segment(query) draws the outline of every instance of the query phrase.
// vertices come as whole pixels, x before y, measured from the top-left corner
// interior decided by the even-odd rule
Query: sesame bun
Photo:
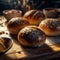
[[[7,24],[7,27],[8,31],[12,34],[18,34],[19,30],[20,30],[26,26],[30,25],[29,24],[29,22],[25,19],[21,17],[14,17],[16,18],[12,18]]]
[[[46,39],[45,33],[42,31],[36,26],[28,26],[24,28],[20,31],[19,30],[18,36],[18,40],[21,45],[29,47],[39,47],[44,44],[44,43]]]
[[[39,24],[39,28],[43,31],[44,31],[47,36],[55,36],[60,35],[60,20],[56,19],[48,18],[46,19]]]

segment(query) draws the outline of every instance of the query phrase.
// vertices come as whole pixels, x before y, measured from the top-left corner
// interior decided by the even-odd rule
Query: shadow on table
[[[32,55],[44,53],[48,52],[46,53],[51,52],[53,52],[52,48],[50,47],[46,44],[43,45],[39,47],[28,47],[22,46],[22,49],[26,54],[30,55]]]
[[[6,55],[2,55],[0,56],[0,60],[15,60],[14,56],[13,55],[13,54],[10,55],[14,57],[13,58],[9,57]]]
[[[41,46],[36,48],[31,48],[31,47],[24,47],[23,45],[22,48],[24,52],[28,56],[24,58],[20,58],[21,60],[48,60],[48,59],[52,59],[53,58],[55,59],[56,58],[57,59],[57,56],[59,59],[60,55],[59,56],[58,55],[56,55],[57,54],[60,53],[60,52],[55,52],[55,51],[53,51],[53,49],[46,44],[43,45]],[[54,55],[55,54],[55,55]],[[19,60],[19,59],[18,59]]]
[[[53,37],[47,37],[47,39],[49,42],[50,43],[53,45],[58,46],[56,47],[60,47],[60,36],[57,36]]]
[[[23,58],[17,58],[15,54],[6,54],[8,55],[5,54],[0,56],[0,60],[47,60],[48,57],[50,60],[52,60],[54,59],[50,59],[53,58],[55,59],[53,60],[57,60],[58,59],[59,60],[60,56],[60,54],[58,57],[57,53],[60,53],[60,52],[56,52],[56,53],[53,51],[51,47],[50,47],[46,44],[43,45],[39,47],[35,47],[37,48],[31,47],[33,48],[29,47],[21,46],[22,48],[22,52],[24,52],[27,56]],[[52,51],[52,55],[51,53]],[[18,52],[18,54],[19,54],[19,53]],[[55,54],[55,55],[54,56],[54,54]],[[10,56],[11,56],[11,57],[10,58]]]
[[[10,34],[10,36],[14,42],[18,45],[20,45],[17,38],[17,35]]]
[[[28,56],[24,58],[26,58],[30,56],[32,56],[45,53],[52,52],[54,51],[47,45],[45,44],[40,47],[35,47],[37,48],[31,47],[33,48],[29,47],[22,46],[22,51]],[[0,56],[0,60],[14,60],[16,59],[17,60],[16,56],[14,54],[8,55],[10,54],[4,55],[6,54]],[[11,56],[13,57],[10,57]],[[13,59],[13,58],[14,58],[15,59]]]

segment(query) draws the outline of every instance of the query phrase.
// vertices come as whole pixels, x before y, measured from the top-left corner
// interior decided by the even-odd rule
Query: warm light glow
[[[54,51],[60,51],[59,45],[58,47],[57,44],[55,44],[47,38],[45,43]]]

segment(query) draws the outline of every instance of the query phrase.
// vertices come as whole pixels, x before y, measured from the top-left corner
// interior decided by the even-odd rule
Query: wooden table
[[[51,59],[55,58],[55,59],[60,57],[60,36],[54,37],[47,37],[46,40],[45,44],[40,47],[36,48],[32,48],[24,47],[19,44],[17,38],[16,40],[16,36],[14,36],[14,37],[8,34],[1,34],[0,36],[7,36],[11,37],[13,41],[13,45],[10,50],[7,51],[4,55],[0,56],[0,60],[28,60],[28,59],[32,60],[30,59],[35,60],[41,60],[39,59],[44,60]],[[9,33],[7,30],[6,26],[3,24],[4,27],[2,28],[6,30],[3,30],[7,33]],[[2,18],[2,17],[1,16],[1,18]],[[1,20],[1,19],[0,18],[0,20]],[[0,28],[1,28],[1,27],[0,26]]]

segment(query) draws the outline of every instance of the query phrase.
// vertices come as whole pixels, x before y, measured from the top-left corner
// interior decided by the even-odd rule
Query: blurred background
[[[22,12],[26,12],[28,10],[32,9],[36,9],[40,10],[38,9],[49,8],[60,8],[60,0],[0,0],[0,14],[1,14],[3,10],[12,9],[18,9],[24,11]]]

